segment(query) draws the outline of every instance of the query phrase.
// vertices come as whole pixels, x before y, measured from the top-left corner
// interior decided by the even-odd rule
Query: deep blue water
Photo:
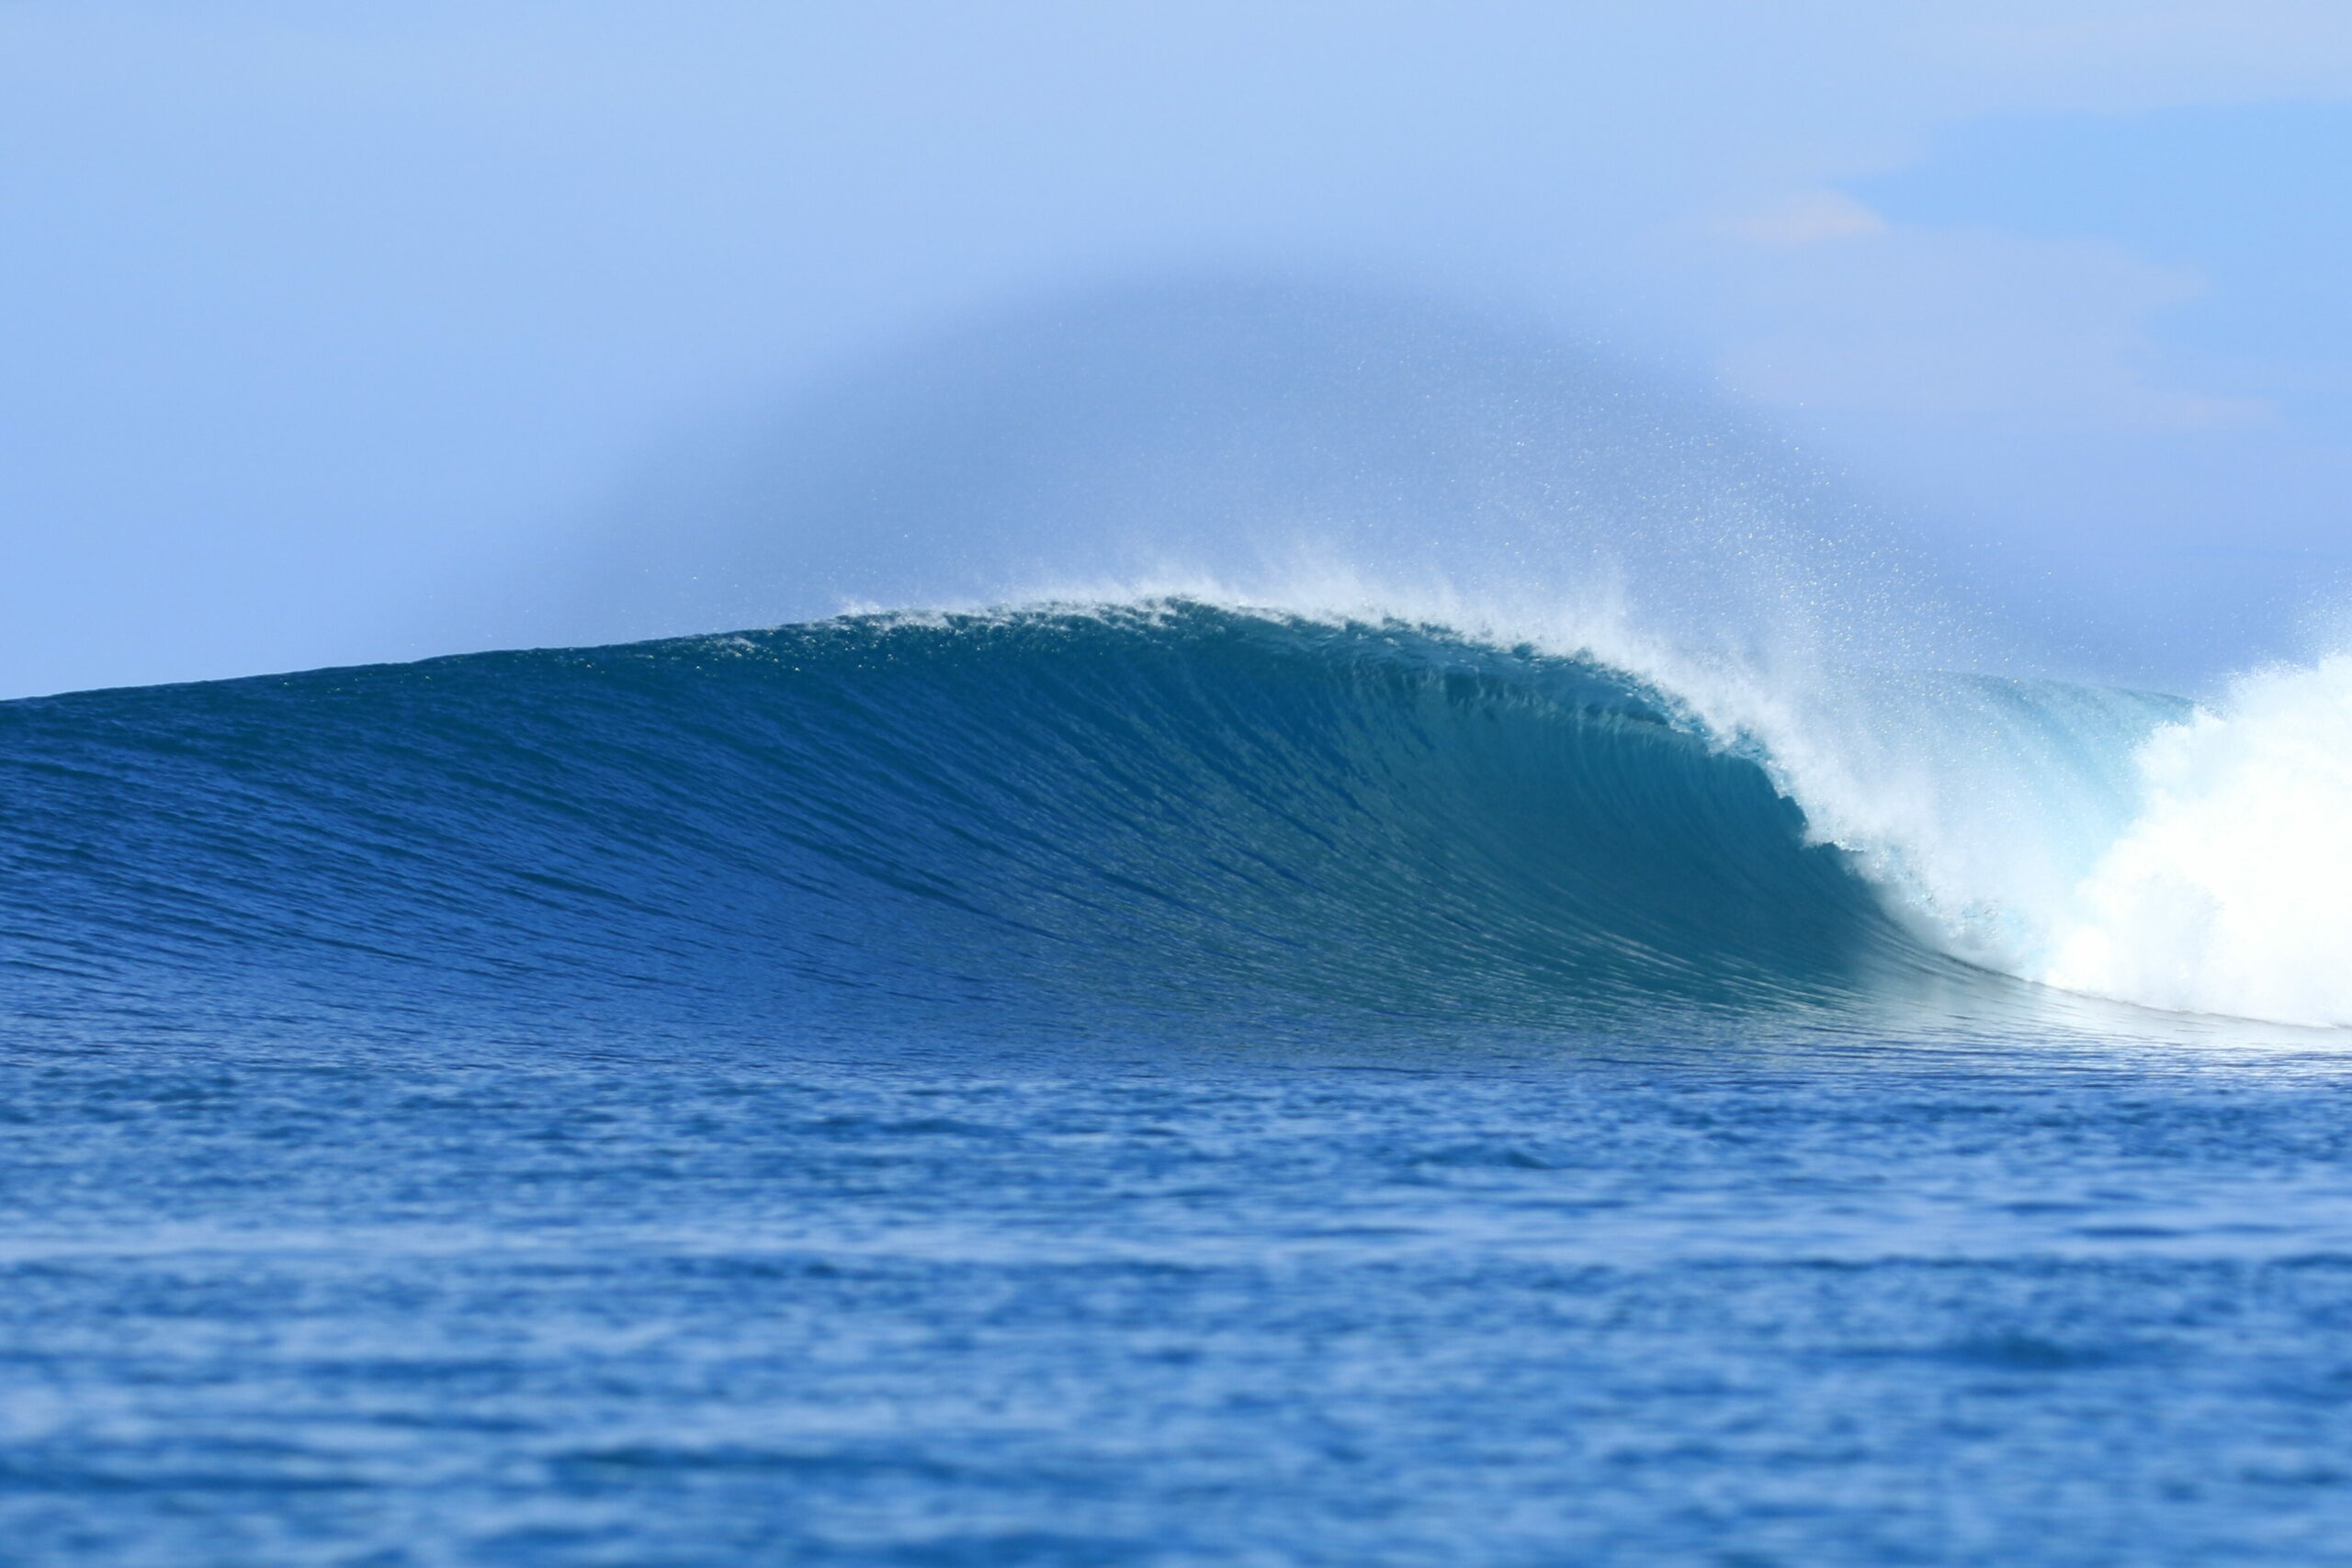
[[[1177,605],[1113,615],[881,622],[0,704],[0,1561],[84,1563],[2321,1563],[2352,1561],[2352,1091],[2337,1037],[2076,1002],[1964,965],[1922,943],[1756,763],[1695,737],[1667,697],[1594,666],[1394,627],[1321,626]]]

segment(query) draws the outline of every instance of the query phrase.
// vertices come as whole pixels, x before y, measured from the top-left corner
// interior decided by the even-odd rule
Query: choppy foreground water
[[[1125,1058],[1114,1049],[984,1066],[844,1039],[832,1058],[415,1055],[261,1060],[201,1043],[11,1059],[0,1266],[0,1555],[28,1562],[1700,1562],[2309,1563],[2352,1560],[2352,1076],[2332,1058],[2175,1060],[2125,1051],[1939,1050],[1861,1041],[1812,1050],[1602,1048],[1392,1062]]]

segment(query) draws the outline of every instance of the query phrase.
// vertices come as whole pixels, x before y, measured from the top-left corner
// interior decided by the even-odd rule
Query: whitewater
[[[1617,634],[1587,649],[1658,686],[1724,750],[1750,750],[1805,816],[1811,838],[1849,852],[1895,911],[1947,953],[2026,980],[2153,1008],[2326,1027],[2352,1021],[2352,659],[2264,669],[2230,680],[2208,704],[2051,682],[1842,670],[1713,669]]]
[[[2324,1027],[2352,1023],[2352,660],[2335,654],[2309,666],[2265,668],[2228,681],[2208,704],[2049,682],[1807,671],[1792,698],[1785,681],[1723,675],[1648,652],[1626,660],[1680,698],[1706,732],[1729,750],[1751,744],[1778,785],[1805,811],[1810,835],[1852,852],[1893,907],[1946,952],[2026,980],[2157,1009]]]

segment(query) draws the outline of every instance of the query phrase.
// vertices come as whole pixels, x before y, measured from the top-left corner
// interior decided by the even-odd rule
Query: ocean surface
[[[2252,676],[2211,702],[1967,675],[1756,677],[1440,626],[1159,600],[1080,609],[850,618],[760,632],[0,703],[0,1562],[141,1564],[2352,1564],[2352,671],[2334,663]]]

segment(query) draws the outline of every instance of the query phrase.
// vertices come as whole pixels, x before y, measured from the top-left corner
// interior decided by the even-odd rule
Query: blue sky
[[[1543,318],[1671,378],[1711,387],[1792,436],[2063,640],[2071,627],[2126,665],[2175,678],[2288,648],[2352,561],[2352,330],[2339,295],[2352,123],[2352,8],[2299,4],[1621,5],[858,4],[113,5],[0,4],[0,694],[394,658],[528,637],[526,625],[452,630],[451,603],[556,572],[601,508],[681,443],[1004,303],[1177,268],[1341,269]]]
[[[2166,108],[2125,115],[2005,115],[1960,122],[1933,135],[1921,160],[1850,183],[1849,190],[1890,223],[1917,228],[1990,230],[2044,241],[2105,240],[2158,265],[2191,272],[2195,296],[2164,311],[2152,329],[2171,370],[2218,389],[2243,378],[2240,395],[2277,405],[2293,421],[2341,421],[2352,390],[2352,312],[2344,309],[2344,257],[2352,254],[2352,186],[2344,163],[2352,147],[2352,103],[2293,101]]]

